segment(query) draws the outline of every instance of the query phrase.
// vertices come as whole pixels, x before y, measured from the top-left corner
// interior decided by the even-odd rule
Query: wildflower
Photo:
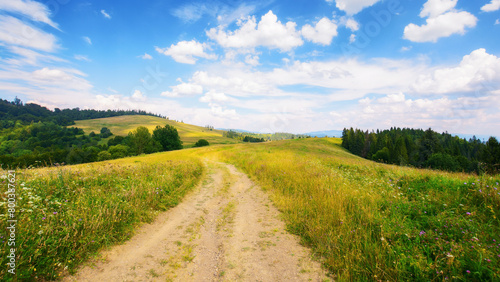
[[[466,215],[471,215],[471,213],[470,212],[466,212]]]
[[[466,271],[468,274],[472,272],[469,270]]]
[[[54,215],[57,215],[57,212],[53,212]]]
[[[45,220],[47,218],[43,217],[42,220]]]
[[[491,260],[489,259],[485,260],[488,262],[491,262]]]
[[[427,232],[423,231],[420,231],[419,235],[421,236],[425,234]]]

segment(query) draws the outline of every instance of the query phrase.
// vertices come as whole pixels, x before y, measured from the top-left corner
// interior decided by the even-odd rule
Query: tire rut
[[[185,197],[182,203],[159,216],[152,224],[144,224],[133,238],[124,244],[110,248],[81,268],[75,276],[67,276],[62,281],[325,281],[329,280],[319,263],[312,260],[310,250],[300,245],[298,237],[287,233],[279,212],[273,205],[265,193],[246,176],[231,165],[206,161],[208,173],[200,185]]]

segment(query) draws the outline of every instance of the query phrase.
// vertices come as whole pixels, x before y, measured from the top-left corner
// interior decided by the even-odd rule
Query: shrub
[[[199,139],[195,144],[194,147],[198,147],[209,146],[209,142],[207,140],[203,139]]]

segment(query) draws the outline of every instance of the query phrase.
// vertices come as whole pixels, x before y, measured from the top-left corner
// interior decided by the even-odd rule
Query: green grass
[[[282,213],[289,231],[300,236],[303,243],[311,247],[335,280],[430,281],[452,280],[461,281],[500,281],[500,177],[441,172],[380,164],[354,156],[339,146],[339,139],[325,138],[312,138],[253,144],[242,144],[197,148],[92,164],[51,169],[20,170],[19,183],[24,182],[27,189],[20,189],[21,206],[24,210],[19,216],[20,232],[18,236],[23,250],[17,269],[23,272],[26,279],[55,278],[67,267],[71,270],[102,247],[120,242],[131,236],[133,228],[140,222],[151,220],[157,210],[164,210],[176,204],[188,190],[198,182],[202,174],[201,158],[231,163],[246,173],[265,190]],[[0,208],[0,213],[5,215],[6,207],[4,203]],[[1,253],[2,264],[6,262],[6,253]],[[0,277],[5,277],[6,268],[2,268]],[[158,196],[157,187],[165,187]],[[4,228],[0,236],[7,236]]]
[[[283,213],[289,231],[301,236],[304,243],[312,247],[336,280],[382,280],[396,281],[417,280],[421,281],[450,280],[466,281],[475,280],[492,281],[500,279],[500,178],[496,177],[456,174],[385,165],[371,162],[352,155],[338,145],[339,139],[316,139],[283,141],[249,146],[238,145],[218,149],[218,157],[237,166],[249,175],[271,194],[272,200]]]
[[[130,132],[141,126],[145,126],[152,132],[158,125],[163,127],[167,124],[174,126],[177,129],[183,143],[184,147],[191,147],[200,139],[206,139],[211,144],[230,144],[241,143],[235,139],[227,138],[222,136],[223,131],[219,130],[211,130],[195,125],[187,124],[152,116],[134,115],[130,115],[126,116],[122,116],[106,118],[87,120],[76,121],[74,126],[83,129],[86,134],[88,134],[93,131],[99,134],[101,127],[108,127],[114,135],[125,136]]]
[[[134,229],[142,222],[149,222],[156,216],[157,212],[166,210],[176,205],[189,190],[200,181],[203,171],[200,161],[178,153],[166,155],[157,154],[123,160],[85,165],[17,171],[18,188],[17,193],[18,203],[17,214],[18,226],[16,235],[17,257],[15,278],[19,281],[32,280],[55,279],[67,271],[72,272],[77,266],[104,247],[121,242],[131,237]],[[6,272],[7,254],[9,247],[4,242],[0,256],[3,266],[0,270],[1,281],[9,281],[15,277]],[[1,225],[6,226],[6,199],[4,195],[0,202]],[[0,241],[6,240],[7,232],[3,227],[0,231]]]

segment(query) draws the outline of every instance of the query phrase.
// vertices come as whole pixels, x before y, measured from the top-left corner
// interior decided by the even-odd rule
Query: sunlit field
[[[310,245],[336,280],[373,280],[392,281],[419,280],[424,281],[453,279],[465,281],[476,280],[492,281],[500,279],[500,177],[480,176],[447,173],[378,164],[353,156],[339,146],[340,139],[306,139],[241,146],[225,147],[218,152],[220,159],[234,164],[245,172],[270,193],[275,204],[282,211],[289,230],[301,236],[304,243]]]
[[[74,268],[102,248],[121,242],[131,237],[134,229],[142,222],[150,222],[159,212],[164,211],[178,204],[182,197],[197,184],[204,172],[200,161],[184,155],[179,151],[171,154],[156,154],[101,163],[86,164],[82,165],[17,171],[17,213],[16,246],[18,258],[16,268],[16,276],[6,275],[7,253],[10,248],[6,243],[8,235],[6,229],[0,230],[0,240],[4,243],[1,255],[2,267],[0,271],[0,277],[15,277],[19,280],[46,279],[54,279],[67,272],[72,272]],[[7,226],[6,219],[7,210],[6,199],[4,196],[0,205],[2,226]],[[7,179],[2,179],[4,186]]]
[[[167,124],[174,126],[177,130],[183,142],[184,147],[191,147],[200,139],[205,139],[211,144],[228,144],[241,143],[237,140],[221,136],[223,131],[217,130],[212,130],[202,127],[183,123],[152,116],[136,115],[130,115],[126,116],[120,116],[107,118],[95,119],[76,121],[74,127],[82,128],[85,132],[86,135],[93,131],[98,134],[103,126],[109,128],[114,135],[123,136],[127,136],[128,133],[140,126],[146,126],[151,133],[157,126],[163,127]]]
[[[248,175],[271,195],[273,202],[281,211],[289,231],[300,236],[304,244],[311,247],[314,253],[335,280],[430,281],[447,280],[469,281],[473,280],[494,281],[500,279],[500,176],[481,176],[425,170],[379,164],[354,156],[339,146],[340,139],[312,138],[252,144],[219,145],[76,166],[18,171],[19,194],[22,211],[18,216],[20,230],[18,236],[20,245],[19,278],[55,278],[65,271],[70,271],[101,248],[128,239],[139,223],[152,220],[156,214],[177,204],[186,192],[196,185],[203,175],[203,159],[211,159],[233,164]],[[3,265],[7,257],[2,253]],[[0,214],[5,214],[5,203]]]

